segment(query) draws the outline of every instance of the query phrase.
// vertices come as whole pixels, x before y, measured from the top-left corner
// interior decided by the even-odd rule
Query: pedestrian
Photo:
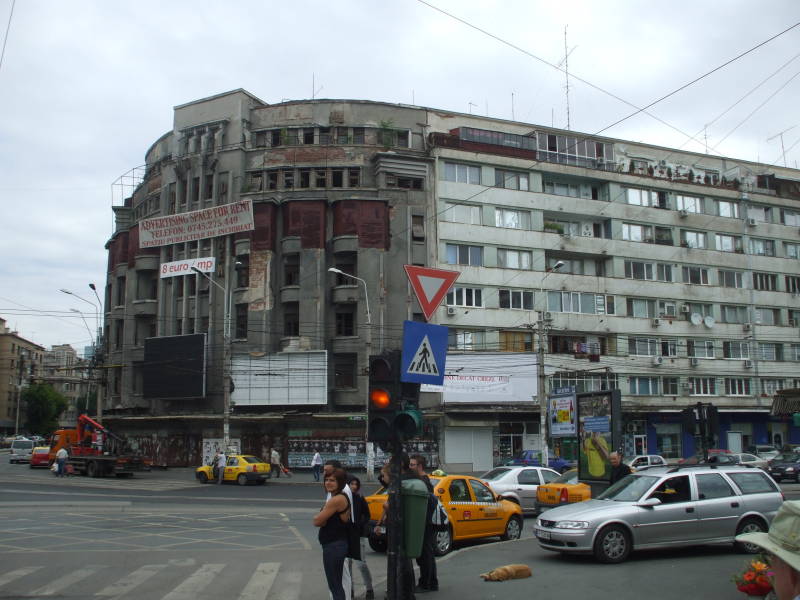
[[[611,464],[610,481],[610,485],[615,483],[631,473],[631,468],[626,464],[622,462],[622,457],[619,452],[614,451],[610,453],[609,458]]]
[[[420,572],[417,587],[417,592],[438,591],[438,581],[435,554],[435,547],[437,532],[433,522],[433,512],[437,506],[437,499],[428,475],[426,471],[426,458],[419,454],[410,455],[409,464],[410,470],[423,480],[429,492],[429,496],[425,524],[425,529],[421,554],[416,560]]]
[[[276,477],[280,478],[281,471],[280,466],[280,455],[277,449],[272,448],[270,455],[271,456],[270,460],[271,464],[271,470],[276,473]]]
[[[360,491],[361,487],[361,483],[359,478],[354,476],[348,476],[348,484],[352,493],[354,514],[355,516],[354,523],[356,523],[360,534],[360,550],[361,560],[356,562],[361,574],[366,590],[364,600],[374,600],[374,592],[371,574],[366,559],[366,550],[365,537],[369,535],[367,529],[370,519],[369,506]]]
[[[347,488],[345,471],[340,468],[334,468],[324,478],[324,486],[329,496],[323,508],[313,519],[313,524],[319,528],[318,539],[322,547],[323,565],[328,586],[332,600],[345,600],[349,597],[345,592],[345,588],[343,584],[343,573],[347,560],[346,556],[348,548],[348,524],[350,520],[352,505],[343,489]]]
[[[768,552],[774,581],[773,586],[778,600],[793,600],[800,597],[800,501],[794,501],[790,500],[783,503],[779,509],[767,533],[760,532],[748,533],[736,536],[736,541],[758,546]]]
[[[222,450],[217,450],[216,460],[217,470],[217,484],[222,484],[223,482],[226,463],[226,456]]]
[[[320,480],[320,476],[322,465],[322,459],[318,449],[315,448],[311,463],[314,479],[318,483]]]
[[[62,446],[57,452],[56,455],[57,470],[56,475],[59,477],[64,477],[65,473],[66,462],[68,457],[68,452],[65,447]]]
[[[345,592],[345,600],[351,600],[352,596],[352,567],[350,559],[346,559],[344,565],[342,572],[342,586]],[[341,462],[335,459],[330,459],[323,465],[323,481],[337,470],[342,470],[345,474],[345,478],[348,477]],[[342,491],[347,497],[350,507],[350,521],[355,522],[352,491],[349,485],[345,485]],[[326,491],[326,501],[331,499],[332,493],[327,489],[327,485],[324,484]]]

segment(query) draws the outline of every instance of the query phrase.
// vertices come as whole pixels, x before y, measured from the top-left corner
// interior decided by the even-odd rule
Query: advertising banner
[[[548,398],[550,437],[573,437],[577,435],[576,409],[576,395],[574,387],[557,389]]]
[[[621,403],[619,389],[606,391],[577,394],[577,415],[579,435],[579,480],[609,483],[611,470],[610,454],[619,442],[619,422],[621,418]]]
[[[207,273],[213,272],[215,268],[215,257],[204,257],[177,261],[164,263],[159,267],[160,278],[165,278],[182,275],[193,274],[192,268],[196,268],[202,272]]]
[[[145,219],[139,222],[139,238],[140,248],[147,248],[197,240],[253,230],[254,224],[252,201],[248,199],[232,203],[189,212]]]

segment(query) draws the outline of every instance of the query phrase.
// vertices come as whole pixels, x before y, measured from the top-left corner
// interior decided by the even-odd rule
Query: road
[[[322,504],[322,489],[307,476],[268,482],[265,486],[199,485],[189,469],[156,471],[125,479],[54,478],[48,471],[7,464],[5,456],[0,455],[0,600],[19,598],[186,600],[280,600],[328,598],[315,530],[310,520]],[[746,560],[728,547],[708,547],[669,552],[635,553],[630,562],[617,566],[601,565],[586,557],[563,557],[541,550],[532,538],[532,519],[527,519],[522,540],[514,543],[470,543],[439,561],[441,592],[430,597],[445,600],[451,598],[529,598],[533,585],[538,593],[556,596],[625,599],[653,595],[656,584],[659,599],[702,597],[710,600],[738,597],[728,579]],[[533,567],[534,579],[483,585],[477,574],[501,565],[523,561]],[[384,585],[386,557],[368,551],[367,557],[380,599]],[[800,484],[782,485],[788,498],[800,498]],[[364,589],[356,574],[356,598],[362,598]]]

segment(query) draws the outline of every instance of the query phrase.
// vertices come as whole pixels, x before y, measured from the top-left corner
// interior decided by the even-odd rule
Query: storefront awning
[[[785,389],[777,391],[773,400],[771,412],[774,415],[789,415],[800,412],[800,389],[794,388],[792,389]]]

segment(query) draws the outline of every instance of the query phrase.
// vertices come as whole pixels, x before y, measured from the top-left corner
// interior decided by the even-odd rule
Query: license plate
[[[537,538],[544,540],[550,540],[551,536],[550,532],[542,531],[540,530],[536,530],[535,534]]]

